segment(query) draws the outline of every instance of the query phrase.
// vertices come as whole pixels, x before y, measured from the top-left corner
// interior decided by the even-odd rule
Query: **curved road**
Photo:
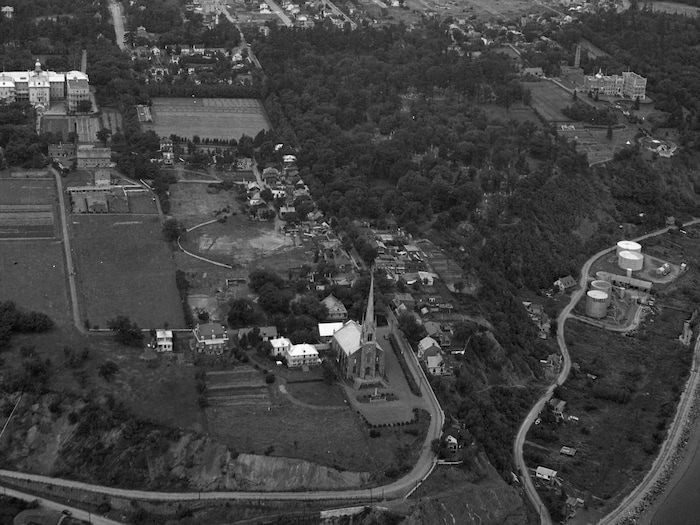
[[[419,380],[422,394],[429,404],[431,419],[428,431],[418,460],[411,471],[404,477],[385,486],[341,491],[265,492],[222,491],[212,492],[158,492],[115,488],[68,480],[5,470],[0,470],[0,478],[41,483],[56,486],[72,488],[89,492],[152,502],[205,500],[254,500],[303,501],[344,500],[356,502],[372,501],[380,489],[385,499],[403,498],[408,496],[430,475],[436,464],[436,458],[431,446],[433,440],[440,437],[444,420],[444,414],[423,370],[418,363],[414,353],[409,346],[404,353],[411,357],[406,359],[413,373]],[[403,348],[407,344],[398,332],[394,322],[391,326]]]
[[[558,317],[557,341],[563,358],[562,368],[554,383],[550,385],[525,418],[518,431],[514,444],[514,457],[520,473],[520,478],[524,489],[533,506],[538,512],[541,525],[552,525],[551,518],[536,490],[523,456],[523,447],[527,433],[546,403],[551,397],[554,389],[564,383],[568,377],[571,367],[571,358],[566,345],[564,331],[566,320],[587,289],[589,271],[594,261],[617,248],[614,246],[600,251],[588,259],[582,267],[579,283],[579,288],[572,296],[570,301]],[[648,490],[653,482],[653,476],[648,475],[636,490],[625,499],[615,512],[619,510],[623,513],[628,511],[629,505],[637,503],[634,495]],[[639,241],[668,232],[669,228],[667,227],[638,237],[634,241]],[[674,434],[678,434],[682,428],[673,428],[666,441],[671,441]],[[684,397],[692,397],[692,392],[687,388],[681,404],[687,402]],[[684,224],[684,227],[699,223],[700,219],[696,219]],[[651,471],[662,468],[655,463]],[[602,521],[607,524],[607,519]]]

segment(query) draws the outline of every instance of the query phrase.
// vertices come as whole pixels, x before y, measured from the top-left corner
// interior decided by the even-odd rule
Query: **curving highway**
[[[614,246],[597,252],[585,262],[580,272],[579,289],[573,293],[570,301],[558,316],[557,341],[563,360],[562,368],[554,383],[549,386],[530,411],[519,428],[514,444],[514,456],[524,490],[530,501],[539,514],[541,525],[552,525],[551,518],[539,495],[536,490],[523,456],[523,447],[527,433],[546,403],[551,397],[554,389],[565,382],[570,372],[572,361],[566,345],[564,331],[566,319],[570,317],[571,312],[586,291],[588,283],[588,274],[593,263],[607,253],[616,250]],[[636,489],[623,502],[613,513],[617,516],[621,516],[637,503],[643,493],[650,489],[656,478],[653,473],[660,470],[670,455],[663,460],[655,462],[650,472]],[[692,398],[693,389],[686,388],[678,413],[682,412],[684,406],[693,404],[685,398]],[[667,227],[633,239],[636,242],[668,232],[669,228]],[[672,441],[677,438],[682,429],[682,425],[674,426],[669,431],[667,442]],[[686,227],[698,223],[700,219],[694,219],[682,225]],[[611,523],[607,517],[600,523]],[[666,450],[666,444],[662,450]]]

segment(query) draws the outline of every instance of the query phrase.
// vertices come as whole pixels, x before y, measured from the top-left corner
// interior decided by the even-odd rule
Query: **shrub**
[[[379,430],[375,429],[371,429],[369,433],[370,437],[372,438],[376,438],[381,436],[381,432]]]
[[[276,378],[274,374],[272,373],[268,373],[265,378],[265,380],[267,384],[271,384],[274,383]]]

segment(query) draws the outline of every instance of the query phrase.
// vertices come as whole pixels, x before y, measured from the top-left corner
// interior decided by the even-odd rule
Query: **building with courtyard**
[[[42,70],[41,64],[38,59],[33,70],[0,72],[0,103],[7,104],[24,101],[36,106],[47,106],[56,101],[65,101],[67,110],[72,112],[77,111],[79,102],[83,100],[90,100],[89,87],[89,78],[85,73],[78,71],[72,71],[65,73]]]
[[[360,383],[380,383],[385,374],[385,352],[376,341],[376,321],[374,313],[374,300],[373,296],[374,280],[372,276],[366,312],[362,325],[353,320],[348,321],[332,335],[331,348],[338,353],[338,360],[341,376],[345,379],[354,380]]]
[[[647,79],[633,72],[629,71],[624,72],[620,75],[604,75],[600,69],[597,74],[584,77],[584,82],[583,91],[610,96],[618,96],[633,99],[645,100],[645,94]]]

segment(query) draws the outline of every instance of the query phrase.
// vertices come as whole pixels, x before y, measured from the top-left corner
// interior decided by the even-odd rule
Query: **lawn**
[[[522,84],[531,91],[532,99],[532,106],[547,122],[558,122],[567,123],[572,121],[561,113],[561,109],[572,104],[572,95],[565,90],[553,83],[548,81],[541,81],[539,82],[527,82]]]
[[[527,439],[549,450],[539,447],[527,449],[531,467],[543,465],[558,471],[569,489],[589,492],[594,496],[606,500],[627,492],[638,483],[650,466],[659,445],[663,440],[689,369],[692,350],[681,347],[675,337],[680,331],[687,314],[667,308],[642,326],[635,338],[609,332],[569,319],[566,323],[566,339],[573,361],[580,366],[580,371],[572,370],[571,376],[557,394],[567,402],[566,413],[579,417],[580,422],[550,423],[543,417],[542,424],[531,429]],[[562,445],[578,448],[576,456],[571,458],[560,455],[559,450]]]
[[[259,100],[247,99],[171,98],[153,98],[151,112],[153,119],[153,125],[145,125],[147,129],[152,129],[160,136],[168,136],[175,134],[181,137],[191,138],[196,135],[202,138],[234,139],[239,140],[243,134],[254,137],[262,130],[268,130],[272,127],[262,104]]]
[[[427,429],[429,416],[424,411],[418,423],[399,427],[381,429],[380,436],[373,438],[369,437],[369,429],[359,416],[346,406],[322,406],[311,408],[295,404],[274,384],[269,387],[271,406],[248,407],[242,406],[211,407],[206,410],[210,435],[215,439],[242,453],[262,454],[272,446],[274,456],[299,458],[328,466],[355,471],[373,472],[381,477],[386,469],[396,464],[396,450],[404,444],[414,457],[409,461],[414,461],[419,453]],[[329,387],[322,383],[307,383],[302,396],[306,402],[318,396],[311,393],[314,384],[325,393]],[[294,390],[299,391],[296,384]]]
[[[108,320],[120,315],[127,316],[144,328],[162,327],[166,323],[171,327],[184,327],[184,322],[180,299],[175,284],[175,268],[172,253],[164,241],[158,216],[135,216],[125,215],[93,216],[71,215],[70,220],[73,240],[72,245],[75,254],[82,313],[93,324],[105,329]]]
[[[72,323],[70,303],[67,287],[67,281],[62,244],[58,241],[14,241],[0,243],[0,300],[12,300],[23,309],[40,311],[50,316],[58,324],[63,325]]]

